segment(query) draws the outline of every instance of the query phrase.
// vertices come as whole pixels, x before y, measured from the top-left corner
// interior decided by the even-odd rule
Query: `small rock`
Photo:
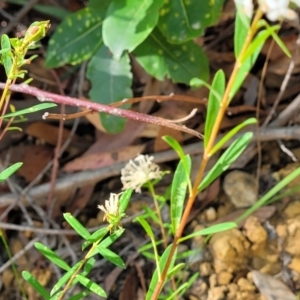
[[[298,257],[294,257],[296,258],[293,258],[289,265],[287,266],[291,269],[299,273],[300,275],[300,258]]]
[[[201,263],[199,268],[200,276],[202,277],[211,275],[213,271],[211,264],[208,262],[204,262],[202,263]]]
[[[226,175],[225,180],[224,178],[223,188],[226,194],[230,200],[236,208],[243,208],[248,207],[256,203],[258,197],[257,194],[257,185],[255,177],[247,173],[237,170],[235,170]]]
[[[227,271],[221,271],[221,272],[217,274],[217,279],[218,285],[225,285],[229,284],[233,276],[233,274]]]
[[[253,285],[248,279],[241,277],[243,278],[240,278],[237,282],[237,284],[240,290],[243,291],[255,291],[256,287],[255,289],[254,283]]]
[[[209,290],[207,300],[221,300],[225,299],[225,293],[227,289],[225,286],[219,286],[221,287],[216,287],[212,288]]]
[[[217,276],[215,273],[213,274],[209,277],[210,288],[214,288],[217,284]]]
[[[217,217],[217,213],[215,209],[216,208],[211,207],[209,208],[205,211],[206,216],[206,220],[209,222],[215,221]]]
[[[246,237],[252,242],[251,250],[256,251],[265,246],[266,240],[267,242],[268,235],[266,231],[257,218],[253,216],[250,216],[246,221],[244,225],[245,233]]]
[[[228,271],[232,273],[239,270],[245,268],[248,262],[248,250],[250,245],[248,241],[238,229],[234,228],[235,229],[228,230],[224,232],[217,233],[213,235],[209,242],[214,261],[214,268],[217,274],[218,273],[223,270]]]
[[[228,295],[227,293],[228,300],[236,300],[236,295],[238,291],[238,287],[236,283],[230,283],[227,287],[229,292],[228,291]]]
[[[299,215],[300,215],[300,201],[295,201],[291,203],[289,203],[289,205],[285,208],[284,212],[288,219],[289,218],[293,218]]]

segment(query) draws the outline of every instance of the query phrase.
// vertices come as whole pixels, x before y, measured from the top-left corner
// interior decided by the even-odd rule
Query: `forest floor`
[[[18,125],[23,131],[8,131],[0,143],[1,165],[23,161],[23,167],[6,182],[0,185],[0,226],[5,234],[19,273],[25,270],[32,272],[45,287],[51,288],[63,272],[47,262],[34,247],[34,242],[41,240],[72,265],[82,257],[81,239],[70,230],[62,216],[64,212],[71,212],[88,228],[97,228],[106,224],[103,220],[103,212],[96,208],[112,193],[121,193],[120,173],[125,162],[141,153],[152,155],[162,169],[171,171],[158,185],[158,191],[162,192],[170,185],[177,161],[177,156],[160,138],[165,135],[171,135],[179,141],[186,153],[191,154],[193,163],[192,178],[196,174],[202,154],[201,142],[183,133],[169,129],[129,120],[121,134],[109,135],[103,129],[97,115],[67,120],[59,127],[59,121],[42,120],[40,112],[28,115],[27,120]],[[293,55],[291,60],[277,46],[270,41],[265,45],[256,64],[232,102],[221,128],[222,133],[227,132],[238,124],[251,117],[257,117],[260,127],[249,128],[254,132],[254,142],[230,168],[206,190],[198,196],[184,233],[191,233],[214,224],[235,220],[278,182],[300,166],[299,120],[300,84],[299,37],[296,29],[284,22],[279,34]],[[198,300],[270,300],[295,300],[300,294],[300,195],[299,190],[288,191],[299,186],[300,179],[296,179],[285,189],[286,193],[256,211],[236,228],[215,234],[207,243],[204,237],[196,237],[180,246],[182,253],[192,251],[182,260],[187,264],[181,275],[184,282],[196,273],[200,274],[185,295],[183,299]],[[124,223],[125,233],[113,246],[113,250],[120,255],[126,264],[126,269],[120,269],[100,258],[91,274],[91,278],[105,289],[109,299],[129,300],[143,300],[154,267],[153,261],[143,256],[138,250],[147,240],[145,233],[132,219],[143,212],[143,207],[152,205],[148,193],[134,194],[127,211]],[[51,27],[40,48],[34,52],[40,56],[26,67],[28,77],[33,78],[31,85],[53,93],[61,93],[80,98],[87,98],[90,85],[84,74],[86,63],[75,66],[66,66],[53,70],[44,67],[48,41],[60,21],[57,17],[41,13],[32,2],[0,1],[1,34],[5,33],[11,36],[20,36],[33,21],[51,19]],[[203,132],[208,92],[205,88],[192,89],[182,84],[174,84],[168,78],[161,82],[146,74],[132,57],[133,91],[135,96],[168,95],[173,94],[199,98],[199,104],[174,101],[166,101],[158,103],[154,100],[135,104],[134,109],[163,118],[181,119],[197,107],[197,114],[186,122],[186,126]],[[209,59],[212,77],[218,69],[223,69],[228,79],[235,61],[233,50],[234,10],[233,1],[227,1],[219,23],[207,29],[204,37],[199,37],[196,42],[202,47]],[[22,299],[11,264],[1,243],[0,266],[0,299]],[[62,8],[72,12],[84,7],[84,1],[74,0],[63,1],[43,0],[39,4]],[[19,93],[13,93],[11,102],[17,110],[39,103],[34,97]],[[40,299],[28,285],[23,284],[28,299]],[[65,107],[65,114],[77,113],[77,108]],[[269,123],[264,123],[273,108],[276,112]],[[287,83],[281,97],[276,99],[285,79]],[[0,68],[0,82],[5,82],[5,72]],[[56,151],[64,149],[58,161],[54,159]],[[168,213],[163,209],[163,217],[168,219]],[[86,299],[100,299],[90,294]],[[62,146],[58,149],[57,142],[60,137]],[[61,108],[57,107],[54,112],[61,113]],[[25,7],[26,13],[18,14]],[[58,171],[53,177],[53,168]],[[292,61],[295,68],[289,68]],[[158,229],[153,225],[154,231],[158,233]]]

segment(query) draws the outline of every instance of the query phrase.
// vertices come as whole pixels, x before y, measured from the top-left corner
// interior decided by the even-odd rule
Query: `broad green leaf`
[[[64,270],[67,271],[71,269],[69,265],[53,251],[49,248],[41,243],[37,242],[33,244],[39,252],[40,252],[47,258],[52,262]]]
[[[8,178],[20,168],[23,164],[24,163],[19,162],[17,163],[16,163],[7,168],[3,171],[0,174],[0,182],[2,182]]]
[[[119,212],[120,214],[125,213],[126,210],[130,200],[133,190],[132,189],[128,189],[124,191],[121,196],[119,202],[120,203],[119,206]]]
[[[182,147],[181,146],[178,142],[177,140],[170,136],[163,136],[162,139],[176,152],[180,159],[184,159],[182,158],[186,155],[185,154]]]
[[[210,92],[209,97],[205,124],[204,137],[204,147],[207,147],[208,142],[210,139],[211,133],[213,128],[215,124],[216,118],[219,111],[220,105],[220,101],[216,96],[215,98],[215,93]],[[212,84],[212,89],[218,93],[219,95],[223,96],[225,89],[225,75],[223,71],[219,70],[215,75]]]
[[[159,80],[163,80],[166,76],[170,78],[175,82],[185,83],[185,84],[189,85],[191,79],[195,77],[207,81],[209,73],[208,61],[206,56],[202,49],[192,41],[190,41],[180,45],[176,45],[168,43],[163,35],[156,28],[144,42],[137,47],[134,52],[138,61],[147,72]]]
[[[87,7],[67,16],[57,28],[50,40],[45,63],[46,67],[53,68],[61,66],[68,63],[73,64],[77,64],[90,58],[102,44],[102,34],[101,30],[102,24],[105,14],[105,10],[101,12],[97,10]]]
[[[91,235],[85,227],[73,216],[69,213],[64,213],[63,215],[65,219],[68,223],[83,239],[88,240],[91,236]]]
[[[238,6],[237,9],[235,22],[234,41],[234,51],[236,59],[239,55],[243,47],[250,28],[250,18],[247,17],[244,12],[242,8]]]
[[[123,52],[127,50],[131,52],[146,39],[156,25],[159,14],[159,10],[163,4],[163,0],[129,0],[123,1],[117,0],[113,0],[108,9],[106,17],[103,23],[103,39],[106,46],[110,49],[114,56],[118,59],[122,56]]]
[[[150,300],[154,292],[156,286],[158,282],[159,278],[158,268],[157,267],[154,273],[153,273],[151,281],[147,292],[146,299],[146,300]],[[163,270],[169,257],[172,246],[172,244],[166,248],[159,261],[159,269],[162,270]],[[172,269],[175,261],[177,251],[174,253],[172,261],[168,269],[168,270]]]
[[[96,0],[88,0],[88,4],[87,4],[90,8],[102,11],[105,10],[106,12],[108,8],[112,1],[113,0],[100,0],[102,1]]]
[[[97,246],[97,249],[100,255],[101,255],[108,261],[109,261],[117,266],[121,268],[126,268],[126,266],[124,262],[119,255],[118,255],[112,251],[110,249],[99,246]]]
[[[215,153],[220,149],[221,149],[224,144],[235,135],[242,129],[246,126],[252,124],[256,124],[257,122],[258,121],[254,118],[250,118],[246,120],[232,129],[227,133],[225,135],[221,140],[216,143],[216,144],[210,152],[211,157],[214,153]]]
[[[160,18],[158,24],[160,30],[168,40],[170,43],[182,43],[195,38],[203,34],[205,28],[213,24],[220,19],[219,18],[224,0],[205,1],[193,0],[172,0],[170,1],[165,1],[160,13]]]
[[[79,274],[75,276],[81,284],[91,291],[97,295],[102,297],[107,298],[107,295],[103,288],[98,285],[98,284],[87,278]]]
[[[110,104],[126,98],[131,98],[133,95],[131,88],[132,82],[132,76],[130,62],[128,54],[126,53],[118,60],[113,57],[108,48],[103,45],[98,50],[89,62],[87,69],[87,77],[91,82],[92,87],[89,93],[90,98],[95,102],[106,104]],[[107,114],[100,113],[101,122],[105,129],[111,134],[121,132],[125,126],[126,119]],[[129,108],[129,106],[127,105],[123,107]]]
[[[184,206],[186,196],[187,186],[189,185],[190,179],[191,163],[191,159],[189,155],[187,155],[182,159],[180,160],[173,177],[171,192],[171,211],[172,233],[175,235],[180,223]]]
[[[248,132],[233,142],[230,146],[222,155],[217,162],[213,167],[208,173],[199,185],[198,190],[201,191],[203,190],[223,173],[240,155],[245,149],[251,140],[254,133]]]
[[[243,61],[243,62],[237,73],[236,77],[231,90],[229,94],[229,101],[232,99],[244,81],[247,75],[256,61],[257,58],[260,52],[263,45],[262,41],[261,44],[257,45],[257,48],[255,48],[253,54]],[[259,39],[260,36],[264,34],[264,31],[260,31],[257,35],[255,39]]]
[[[1,117],[0,118],[8,118],[15,117],[21,115],[32,113],[42,110],[43,110],[57,106],[57,104],[53,103],[41,103],[39,104],[38,104],[26,109],[24,109],[10,113],[7,114]]]
[[[239,223],[250,215],[254,212],[259,208],[267,203],[271,198],[277,194],[284,188],[292,181],[296,178],[300,176],[300,168],[298,168],[288,175],[277,184],[269,191],[258,201],[253,205],[244,213],[236,220],[236,223]]]
[[[79,261],[60,278],[56,284],[55,284],[50,292],[51,297],[52,296],[56,294],[68,281],[82,263],[82,261]]]
[[[27,271],[23,271],[22,273],[22,277],[32,286],[34,290],[40,294],[43,298],[43,299],[47,300],[50,299],[50,296],[46,289],[41,285],[33,275]]]
[[[225,222],[227,223],[216,224],[204,229],[202,229],[179,239],[179,242],[182,242],[188,239],[198,236],[209,235],[224,231],[237,227],[237,224],[234,222]]]

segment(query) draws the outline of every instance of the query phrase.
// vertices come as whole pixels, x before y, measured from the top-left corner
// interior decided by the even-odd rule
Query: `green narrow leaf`
[[[250,27],[250,18],[247,17],[242,8],[242,7],[237,6],[236,18],[235,21],[234,42],[234,51],[236,59],[239,55],[242,49],[249,31]]]
[[[186,264],[184,263],[179,263],[179,264],[175,266],[168,272],[167,277],[170,278],[176,275],[180,270],[184,268]]]
[[[50,290],[50,295],[53,296],[65,285],[78,268],[81,265],[82,261],[79,261],[63,275],[53,287],[51,291]]]
[[[190,41],[180,45],[176,45],[168,43],[163,35],[156,29],[154,29],[147,39],[135,49],[134,53],[138,61],[147,72],[159,80],[163,80],[166,76],[170,78],[175,82],[185,83],[185,84],[189,85],[191,79],[195,77],[206,81],[209,75],[208,60],[202,49],[192,41]]]
[[[96,231],[89,237],[88,241],[92,243],[93,243],[101,239],[106,235],[108,231],[107,227],[102,227],[104,228],[101,228]]]
[[[125,263],[124,262],[119,255],[118,255],[112,251],[110,249],[99,246],[97,246],[97,249],[100,255],[101,255],[107,260],[119,267],[125,269],[126,267]]]
[[[237,224],[234,222],[226,222],[224,223],[213,225],[207,228],[202,229],[179,239],[180,242],[182,242],[191,238],[198,236],[209,235],[224,231],[232,229],[237,227]]]
[[[156,25],[159,15],[158,13],[163,3],[163,0],[126,0],[126,2],[118,0],[113,0],[108,9],[106,17],[103,23],[103,39],[105,44],[111,51],[118,60],[121,57],[124,51],[132,52],[138,45],[144,41]]]
[[[199,275],[199,273],[197,272],[191,276],[190,277],[186,283],[187,283],[187,284],[184,289],[180,292],[180,296],[183,296],[185,293],[192,285],[196,280]]]
[[[90,98],[95,102],[106,104],[110,104],[126,98],[131,98],[133,95],[131,88],[132,84],[132,76],[129,55],[126,53],[118,60],[113,57],[108,48],[103,45],[98,50],[89,62],[87,69],[87,77],[91,82],[92,87],[89,93]],[[122,131],[125,125],[126,119],[107,114],[100,113],[101,123],[108,132],[112,134],[117,133]],[[130,106],[126,104],[125,108],[129,108]]]
[[[178,285],[176,291],[175,291],[165,300],[171,300],[175,299],[175,296],[179,294],[182,291],[187,289],[188,283],[186,282],[182,284],[178,287]]]
[[[220,104],[220,100],[215,95],[215,93],[210,92],[209,97],[207,110],[207,114],[205,123],[204,138],[204,147],[206,147],[210,138],[212,130],[215,124],[216,118],[219,110]],[[224,71],[220,70],[215,74],[212,85],[212,89],[218,93],[222,97],[224,93],[225,89],[225,76]]]
[[[186,196],[187,186],[189,185],[190,179],[191,163],[191,159],[189,155],[187,155],[182,159],[180,160],[173,177],[171,192],[171,211],[172,233],[175,235],[181,220],[185,200]]]
[[[178,142],[177,140],[170,136],[163,136],[162,139],[176,152],[180,159],[184,159],[182,158],[186,155],[185,154],[182,147],[181,146]]]
[[[102,44],[102,34],[101,32],[102,24],[106,11],[100,11],[87,7],[67,16],[57,28],[55,32],[50,39],[45,62],[46,67],[52,68],[61,66],[68,63],[73,64],[77,64],[85,60],[89,59]]]
[[[201,191],[203,190],[217,178],[236,160],[245,149],[251,140],[253,136],[253,133],[249,132],[248,132],[233,142],[229,148],[224,152],[217,162],[213,167],[208,173],[199,185],[198,190]]]
[[[7,168],[3,171],[0,174],[0,182],[2,182],[8,178],[20,168],[23,164],[24,163],[19,162],[17,163],[16,163]]]
[[[13,64],[13,56],[11,50],[11,45],[9,37],[5,34],[4,33],[1,37],[1,48],[2,50],[1,61],[5,69],[6,74],[7,78],[10,78],[12,74],[10,74]]]
[[[40,252],[47,258],[52,262],[64,270],[67,271],[71,269],[69,265],[53,251],[49,248],[42,244],[42,243],[37,242],[33,244],[39,252]]]
[[[243,62],[237,73],[236,78],[236,79],[233,84],[232,88],[229,94],[229,100],[231,100],[234,96],[244,81],[247,75],[256,61],[259,54],[263,45],[263,43],[261,43],[255,50],[253,54],[243,61]],[[257,34],[256,39],[257,39],[262,35],[264,34],[264,31],[262,31]]]
[[[133,190],[132,189],[128,189],[124,191],[121,196],[119,202],[120,203],[119,208],[119,212],[120,214],[125,213],[126,210],[130,200]]]
[[[153,275],[152,276],[150,284],[147,292],[146,299],[146,300],[150,300],[154,292],[154,291],[159,279],[158,273],[158,269],[157,267]],[[162,255],[159,261],[159,266],[162,271],[164,267],[165,266],[167,261],[170,254],[171,248],[172,248],[172,244],[168,246]],[[168,271],[173,268],[176,256],[177,250],[176,251],[174,254],[172,262],[170,265],[168,269]]]
[[[207,1],[191,0],[188,1],[176,0],[171,1],[165,1],[160,13],[160,18],[158,24],[159,29],[168,40],[170,43],[182,43],[195,38],[203,34],[205,28],[213,24],[220,19],[219,18],[224,0]]]
[[[91,280],[79,274],[75,276],[81,284],[88,289],[97,295],[102,297],[107,298],[107,295],[103,288],[101,287],[97,284]]]
[[[50,296],[46,289],[39,283],[35,277],[31,275],[28,271],[23,271],[22,273],[22,277],[32,286],[34,290],[40,294],[43,298],[44,299],[46,300],[50,299]]]
[[[140,217],[135,218],[138,220],[138,221],[142,226],[149,237],[151,239],[152,243],[154,242],[155,244],[155,237],[151,227],[148,222],[144,219]]]
[[[9,118],[18,116],[26,114],[33,113],[38,111],[43,110],[57,106],[57,104],[53,103],[41,103],[36,105],[35,105],[29,108],[20,110],[15,112],[9,113],[1,117],[0,118]]]
[[[277,184],[269,191],[258,201],[253,205],[244,213],[236,220],[236,224],[240,222],[246,218],[267,202],[274,196],[277,194],[284,188],[292,181],[296,178],[300,176],[300,168],[298,168],[288,175]]]
[[[88,299],[84,297],[89,296],[90,292],[91,291],[84,291],[79,293],[75,295],[74,295],[67,299],[70,300],[75,300],[84,299]]]
[[[215,153],[222,148],[222,146],[232,138],[242,129],[246,126],[257,123],[257,120],[254,118],[249,118],[229,131],[230,132],[226,133],[224,137],[222,137],[220,141],[216,143],[216,144],[210,152],[211,157],[214,153]]]
[[[63,215],[65,219],[68,223],[83,239],[88,240],[91,236],[91,235],[85,227],[73,216],[69,213],[64,213]]]

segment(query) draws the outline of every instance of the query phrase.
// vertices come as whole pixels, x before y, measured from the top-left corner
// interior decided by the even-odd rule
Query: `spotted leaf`
[[[91,81],[92,87],[89,93],[90,98],[95,102],[98,102],[104,104],[110,104],[114,102],[119,101],[125,98],[132,98],[132,92],[131,88],[132,82],[132,74],[130,70],[130,63],[128,54],[124,53],[122,57],[118,60],[113,57],[112,54],[106,46],[102,45],[92,58],[88,65],[87,72],[87,78]],[[105,114],[100,114],[102,124],[109,133],[116,133],[122,131],[125,123],[125,119],[111,115]],[[126,108],[128,108],[127,104]]]
[[[208,65],[208,61],[206,56],[201,48],[193,42],[191,41],[178,45],[168,43],[161,33],[156,28],[142,44],[138,46],[134,52],[138,61],[148,73],[160,80],[163,80],[165,76],[169,77],[175,82],[185,83],[185,84],[189,85],[191,79],[195,77],[199,78],[205,81],[208,79],[209,70]]]
[[[163,6],[160,11],[160,18],[158,24],[158,26],[161,31],[171,43],[182,43],[201,35],[206,27],[211,25],[217,21],[219,16],[220,15],[224,0],[174,0],[169,1],[165,1]]]
[[[128,0],[124,1],[114,0],[109,7],[106,18],[103,25],[103,37],[105,45],[108,46],[116,58],[120,58],[123,52],[127,50],[131,52],[142,42],[144,41],[156,25],[158,21],[159,14],[159,10],[163,4],[164,0]]]
[[[97,10],[87,7],[67,16],[57,28],[50,40],[45,63],[47,67],[58,67],[68,63],[73,64],[77,64],[85,60],[89,59],[102,44],[102,24],[105,14],[105,9],[101,10]]]

